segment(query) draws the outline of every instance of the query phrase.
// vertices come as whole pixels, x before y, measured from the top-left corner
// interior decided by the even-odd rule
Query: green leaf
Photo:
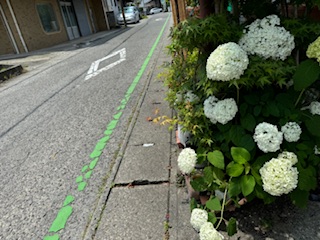
[[[208,212],[208,221],[212,223],[213,224],[215,224],[217,221],[216,214],[215,216],[214,212]]]
[[[204,181],[208,184],[212,183],[214,180],[213,171],[211,166],[207,166],[209,167],[205,167],[203,171]]]
[[[222,152],[218,150],[214,150],[216,151],[210,152],[208,153],[207,158],[208,156],[208,161],[214,166],[220,169],[224,169],[225,168],[224,157]]]
[[[206,203],[206,207],[211,210],[216,211],[221,211],[222,208],[221,203],[219,199],[215,197],[211,197]]]
[[[227,230],[228,236],[233,236],[236,232],[237,234],[237,226],[236,219],[232,217],[229,220],[227,227]]]
[[[238,147],[232,147],[231,150],[231,155],[234,161],[240,164],[243,164],[249,161],[251,157],[249,152],[244,148]]]
[[[206,191],[207,189],[207,183],[206,185],[205,181],[203,177],[197,177],[199,178],[192,179],[190,183],[192,187],[195,191]]]
[[[236,177],[240,176],[243,172],[244,170],[244,166],[241,164],[236,163],[232,162],[228,164],[226,170],[227,174],[232,177]]]
[[[307,191],[303,191],[299,189],[296,189],[289,194],[292,201],[295,205],[302,208],[306,208],[307,206],[309,196],[309,192]]]
[[[251,168],[251,173],[252,175],[255,179],[256,183],[260,185],[261,186],[262,186],[262,182],[261,177],[256,171],[255,169]]]
[[[307,128],[311,135],[318,137],[320,137],[320,127],[319,129],[320,116],[313,116],[312,118],[307,120],[305,123]]]
[[[316,188],[317,184],[317,179],[316,172],[314,167],[310,166],[307,168],[303,168],[299,165],[297,165],[299,173],[298,178],[298,187],[300,190],[307,191],[313,190]]]
[[[277,198],[269,194],[263,190],[262,186],[256,185],[255,190],[256,195],[258,198],[263,200],[265,204],[269,204],[275,201],[276,199]]]
[[[232,197],[238,196],[241,192],[240,178],[232,178],[232,179],[229,184],[228,191],[229,195]]]
[[[241,116],[245,116],[246,113],[248,108],[248,104],[246,103],[242,103],[239,108],[239,111]]]
[[[278,117],[280,116],[280,112],[277,105],[274,101],[270,101],[272,102],[267,103],[267,106],[266,107],[269,114],[273,116]]]
[[[298,66],[296,71],[293,77],[294,84],[294,88],[296,91],[300,91],[308,87],[318,79],[320,72],[320,68],[319,64],[315,61],[310,59],[304,61]]]
[[[229,132],[229,137],[232,142],[237,146],[239,146],[241,144],[241,140],[244,135],[245,135],[245,131],[242,127],[237,125],[233,125]]]
[[[256,125],[256,123],[255,119],[252,114],[248,114],[244,116],[245,117],[240,118],[240,122],[242,127],[247,130],[252,132],[254,129]]]
[[[247,196],[253,192],[256,184],[254,177],[250,175],[244,175],[243,177],[242,175],[240,182],[241,186],[241,190],[244,196]]]
[[[247,103],[251,105],[257,105],[257,104],[259,101],[259,97],[257,95],[253,94],[249,95],[245,95],[244,98]]]
[[[258,105],[254,107],[253,112],[254,116],[256,116],[257,118],[258,114],[259,116],[262,110],[262,106],[260,105]]]
[[[197,208],[197,200],[195,198],[191,198],[190,203],[190,209],[191,211],[196,208]]]
[[[246,149],[249,151],[252,151],[255,147],[255,143],[253,139],[252,135],[246,134],[244,135],[242,135],[238,144],[238,146]]]

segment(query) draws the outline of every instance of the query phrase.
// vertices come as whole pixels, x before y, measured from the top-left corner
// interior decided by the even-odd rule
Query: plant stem
[[[227,193],[227,189],[226,187],[224,194],[224,196],[222,206],[221,213],[221,217],[216,227],[216,229],[218,229],[223,219],[224,210],[226,201]]]
[[[304,88],[300,93],[298,98],[295,104],[295,108],[296,107],[301,99],[302,96],[305,90]]]

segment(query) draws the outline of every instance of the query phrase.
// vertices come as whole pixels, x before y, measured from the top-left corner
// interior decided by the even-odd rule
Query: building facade
[[[113,0],[0,0],[0,55],[9,54],[18,54],[36,50],[48,47],[74,39],[82,36],[86,36],[101,31],[107,30],[114,26],[113,22],[115,18],[117,8],[117,2]]]

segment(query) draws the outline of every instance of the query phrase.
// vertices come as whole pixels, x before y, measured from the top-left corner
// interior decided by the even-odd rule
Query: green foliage
[[[310,59],[303,61],[298,67],[293,77],[294,83],[294,88],[296,91],[300,91],[311,86],[315,81],[319,79],[320,71],[320,67],[318,63]]]
[[[231,204],[238,206],[239,200],[244,198],[248,201],[258,198],[263,200],[266,205],[275,201],[276,197],[271,195],[264,190],[264,184],[260,174],[261,167],[273,158],[277,158],[279,153],[286,151],[296,153],[299,162],[293,166],[298,170],[298,185],[289,195],[293,203],[302,207],[306,205],[309,192],[316,188],[320,158],[314,151],[315,145],[320,146],[320,116],[310,114],[308,107],[311,101],[318,101],[318,98],[310,98],[308,90],[312,88],[319,89],[320,66],[315,60],[304,60],[307,45],[320,35],[320,25],[310,24],[305,21],[290,19],[284,20],[284,26],[295,36],[296,50],[285,61],[266,59],[256,56],[249,56],[249,66],[239,79],[226,82],[212,81],[206,77],[206,62],[209,55],[218,45],[232,41],[237,43],[241,35],[242,27],[236,24],[223,15],[213,15],[204,19],[190,19],[181,23],[171,31],[172,43],[168,48],[170,52],[174,57],[166,75],[165,82],[169,89],[167,96],[170,106],[176,110],[178,117],[172,123],[181,125],[184,131],[190,132],[192,136],[189,143],[198,153],[198,163],[204,164],[204,169],[195,171],[191,179],[191,185],[196,191],[209,193],[211,197],[203,207],[209,212],[209,221],[219,226],[223,218],[223,212],[226,205]],[[289,142],[284,138],[279,151],[266,153],[259,149],[254,139],[255,129],[258,123],[266,122],[275,125],[281,132],[281,127],[290,122],[296,122],[300,127],[302,131],[300,138],[297,142]],[[213,95],[220,99],[232,98],[237,102],[238,111],[233,119],[225,124],[213,123],[205,116],[203,103],[208,97]],[[232,217],[227,226],[228,235],[234,234],[236,230],[236,221]],[[247,7],[254,8],[255,0],[241,1],[241,8]],[[250,17],[254,15],[265,14],[256,7],[255,11],[248,10]],[[190,91],[198,97],[193,101],[189,101],[186,95]],[[298,50],[303,61],[299,62],[297,57]],[[193,202],[192,207],[200,205]],[[218,211],[222,217],[217,217]],[[270,11],[274,10],[271,5]],[[266,3],[271,1],[262,1]]]
[[[236,219],[232,217],[233,218],[230,218],[228,222],[227,229],[228,236],[233,236],[237,231],[237,224]]]
[[[216,211],[221,211],[222,208],[221,203],[219,199],[215,197],[211,197],[206,203],[206,207],[211,210]]]
[[[226,15],[211,15],[204,19],[195,18],[191,18],[180,23],[176,27],[172,29],[171,35],[172,39],[172,43],[170,47],[171,52],[176,52],[185,49],[188,51],[192,51],[195,49],[201,49],[202,52],[205,52],[207,46],[213,50],[219,45],[223,43],[233,41],[237,41],[241,35],[241,29],[235,23],[228,19],[227,19]]]
[[[224,157],[221,151],[216,150],[212,152],[209,152],[208,155],[208,161],[214,166],[218,168],[223,170],[225,167],[224,161]]]

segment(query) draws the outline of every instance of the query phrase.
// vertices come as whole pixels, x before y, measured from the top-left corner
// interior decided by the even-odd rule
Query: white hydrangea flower
[[[216,230],[211,222],[205,222],[200,229],[200,233],[199,234],[200,240],[222,240],[225,238]]]
[[[320,151],[317,145],[315,145],[314,150],[314,154],[319,155],[320,153]]]
[[[249,61],[247,54],[238,44],[232,42],[228,42],[219,46],[212,52],[207,60],[206,69],[208,79],[219,81],[229,81],[235,79],[239,79],[240,77],[248,67]]]
[[[205,116],[209,118],[212,123],[215,124],[218,122],[222,124],[225,124],[234,118],[238,110],[237,104],[236,103],[234,99],[230,98],[219,101],[218,99],[213,96],[212,96],[205,100],[204,105],[204,112]]]
[[[185,98],[185,102],[191,102],[191,103],[199,101],[199,97],[196,95],[191,91],[187,91],[184,97]]]
[[[310,112],[314,115],[320,115],[320,102],[314,101],[309,105]]]
[[[268,58],[285,60],[291,53],[295,46],[294,40],[294,36],[289,33],[285,28],[279,26],[280,24],[280,20],[278,16],[274,15],[270,15],[262,19],[263,20],[258,19],[248,26],[239,42],[239,44],[248,54],[253,55],[255,54],[262,57],[266,59]]]
[[[222,124],[225,124],[234,118],[238,110],[237,104],[236,103],[234,99],[230,98],[229,99],[225,99],[217,102],[213,109],[213,113],[215,117],[216,121]]]
[[[194,169],[196,164],[197,158],[197,156],[194,150],[190,148],[184,148],[180,153],[177,160],[179,169],[180,169],[183,174],[190,174]]]
[[[194,208],[196,209],[193,209],[191,214],[190,221],[191,224],[193,228],[197,231],[199,231],[202,226],[208,221],[208,215],[207,211],[199,208]]]
[[[210,119],[210,121],[214,124],[218,123],[217,122],[215,118],[213,109],[216,104],[219,100],[214,96],[211,96],[205,100],[204,103],[204,113],[206,117]]]
[[[297,155],[295,153],[291,152],[283,151],[285,152],[283,152],[278,155],[278,159],[285,159],[290,161],[292,165],[295,165],[298,161]]]
[[[292,166],[291,160],[283,158],[272,158],[270,161],[266,162],[260,170],[259,170],[263,184],[264,191],[274,196],[280,196],[283,194],[287,194],[296,188],[298,183],[298,172],[297,168]]]
[[[261,123],[256,126],[254,136],[253,135],[254,140],[257,144],[259,149],[266,153],[269,152],[274,152],[278,151],[283,140],[283,133],[279,131],[278,130],[276,126],[269,123],[265,122]]]
[[[295,122],[288,122],[283,126],[281,127],[281,131],[283,134],[286,141],[291,142],[297,142],[300,138],[300,134],[301,136],[302,131],[299,125]]]

